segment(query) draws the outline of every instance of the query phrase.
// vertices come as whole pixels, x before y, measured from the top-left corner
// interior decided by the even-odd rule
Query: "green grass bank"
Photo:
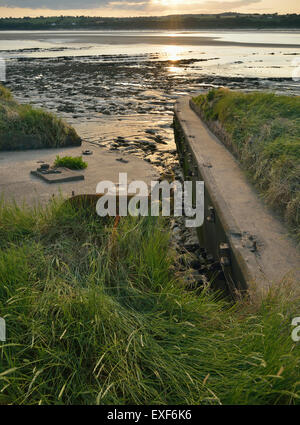
[[[20,150],[46,148],[53,148],[69,146],[80,146],[81,140],[74,129],[65,123],[65,122],[54,115],[41,109],[35,109],[29,105],[22,105],[15,101],[10,91],[4,87],[0,85],[0,151],[11,150]]]
[[[299,313],[300,299],[289,300],[288,290],[269,293],[256,305],[240,300],[234,306],[207,289],[187,291],[174,266],[176,255],[170,248],[170,236],[163,218],[122,218],[114,234],[113,219],[104,219],[88,214],[84,208],[76,208],[55,199],[48,207],[33,210],[0,203],[0,316],[6,319],[7,341],[0,343],[0,404],[296,404],[300,403],[300,345],[291,340],[291,319]]]
[[[193,99],[201,116],[212,130],[223,142],[239,160],[242,166],[271,207],[282,216],[291,227],[299,243],[300,241],[300,97],[285,96],[259,92],[245,93],[224,89],[212,90],[207,94],[201,95]]]

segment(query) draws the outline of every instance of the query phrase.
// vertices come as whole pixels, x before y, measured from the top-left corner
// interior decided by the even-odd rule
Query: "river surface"
[[[198,59],[188,70],[199,74],[204,74],[228,76],[263,77],[291,77],[297,63],[297,57],[300,53],[300,31],[201,31],[183,31],[179,32],[161,31],[54,31],[4,31],[0,33],[0,54],[7,59],[19,57],[36,58],[53,58],[65,56],[72,57],[87,57],[96,56],[101,61],[132,60],[136,61],[153,60],[177,60]],[[170,72],[180,71],[172,68]]]

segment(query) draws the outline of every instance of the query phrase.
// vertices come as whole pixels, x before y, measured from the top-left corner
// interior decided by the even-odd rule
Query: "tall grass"
[[[175,254],[169,247],[169,235],[162,218],[123,218],[115,232],[112,219],[103,219],[55,200],[45,209],[38,208],[32,210],[2,203],[0,209],[0,315],[7,320],[7,341],[0,344],[0,404],[275,404],[292,404],[300,402],[300,348],[290,337],[292,317],[300,313],[299,298],[291,303],[285,293],[270,293],[256,306],[244,301],[233,306],[209,290],[185,291],[182,283],[173,268]]]
[[[41,109],[35,109],[30,105],[22,105],[16,102],[9,90],[0,85],[0,150],[13,150],[43,148],[53,148],[63,146],[81,145],[81,140],[75,130],[55,115]]]
[[[0,86],[0,99],[3,100],[13,100],[12,94],[11,93],[8,89],[1,85]]]
[[[207,94],[194,98],[194,102],[200,106],[203,116],[208,123],[239,159],[241,163],[248,173],[252,180],[263,194],[266,200],[275,210],[281,214],[292,227],[300,243],[300,97],[285,96],[259,92],[247,93],[232,91],[225,89],[218,90],[212,90]]]

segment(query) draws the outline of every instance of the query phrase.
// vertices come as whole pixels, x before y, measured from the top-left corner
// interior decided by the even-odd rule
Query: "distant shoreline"
[[[268,28],[218,28],[214,27],[208,28],[195,28],[191,29],[187,28],[171,29],[164,28],[150,29],[130,29],[132,28],[125,29],[111,28],[87,27],[81,27],[68,27],[50,28],[40,29],[36,28],[18,29],[0,29],[0,33],[16,33],[33,32],[46,33],[73,32],[91,32],[91,31],[103,33],[126,32],[139,33],[143,32],[148,33],[169,32],[181,34],[188,33],[195,33],[216,31],[217,32],[264,32],[268,33],[289,32],[300,32],[300,28],[290,28],[288,27],[284,28],[280,27]]]
[[[218,14],[176,14],[153,16],[137,16],[117,17],[89,16],[47,16],[15,18],[0,18],[0,30],[66,30],[70,29],[105,30],[132,30],[133,28],[137,30],[147,30],[194,31],[205,30],[209,31],[222,30],[254,30],[258,31],[265,30],[289,30],[300,29],[300,13],[294,13],[284,14],[272,13],[264,14],[254,13],[227,12]]]
[[[195,32],[209,32],[213,31],[220,32],[264,32],[268,33],[289,32],[300,32],[300,27],[296,27],[292,28],[288,27],[280,27],[264,28],[248,27],[240,28],[236,27],[232,28],[227,27],[223,28],[222,27],[192,28],[193,29],[185,28],[144,28],[146,29],[139,28],[135,29],[129,28],[110,28],[88,27],[81,27],[78,26],[74,27],[30,28],[16,28],[6,29],[0,28],[0,33],[22,33],[26,32],[49,33],[56,33],[68,31],[69,32],[89,32],[94,31],[106,33],[121,32],[147,32],[151,33],[164,32],[174,32],[183,34],[187,32],[191,33]]]

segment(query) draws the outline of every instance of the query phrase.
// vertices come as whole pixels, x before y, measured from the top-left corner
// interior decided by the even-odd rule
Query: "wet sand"
[[[53,30],[53,31],[33,33],[35,32],[0,32],[0,40],[16,40],[17,35],[21,35],[23,40],[50,41],[55,40],[70,43],[90,44],[111,45],[153,44],[158,45],[175,45],[208,46],[233,46],[279,48],[300,48],[300,41],[298,45],[293,44],[263,43],[224,41],[218,39],[218,38],[203,36],[187,36],[183,37],[180,35],[176,36],[166,35],[167,36],[157,35],[145,35],[135,34],[131,36],[125,35],[103,34],[104,33],[94,34],[90,34],[87,32],[73,32],[69,31],[66,33]]]

